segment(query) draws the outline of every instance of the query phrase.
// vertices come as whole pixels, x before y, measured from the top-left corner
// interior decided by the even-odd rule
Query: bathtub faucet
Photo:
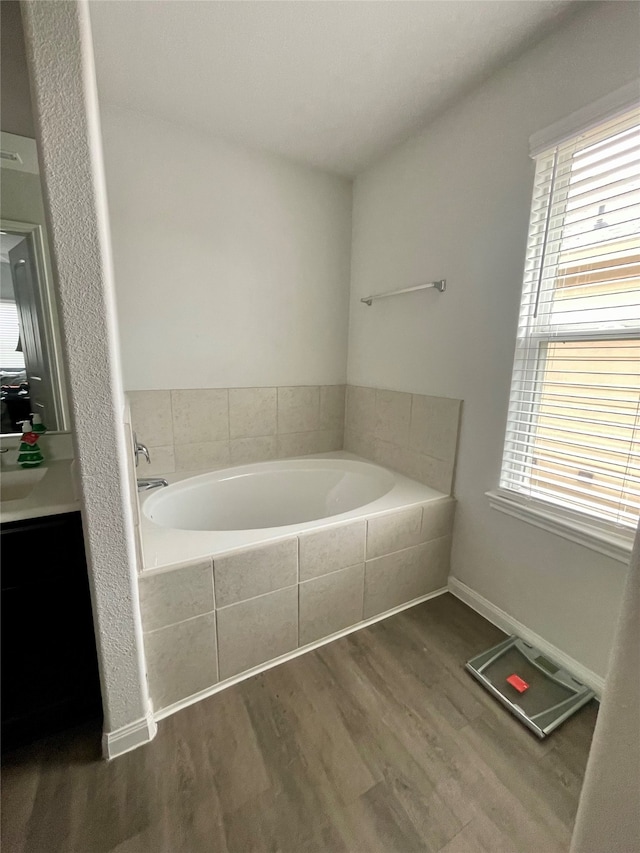
[[[163,478],[137,478],[137,485],[138,491],[149,490],[158,487],[164,487],[169,485],[167,480]]]

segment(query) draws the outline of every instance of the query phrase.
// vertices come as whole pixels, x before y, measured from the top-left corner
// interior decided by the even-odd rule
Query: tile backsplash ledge
[[[150,448],[151,466],[143,462],[138,470],[141,474],[157,474],[201,470],[344,449],[385,466],[448,494],[452,493],[462,401],[452,399],[358,386],[330,385],[245,388],[156,390],[128,392],[133,426],[140,440]]]

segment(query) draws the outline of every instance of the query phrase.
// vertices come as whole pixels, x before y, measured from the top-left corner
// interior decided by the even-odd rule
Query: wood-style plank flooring
[[[99,759],[99,732],[88,730],[56,737],[7,756],[3,769],[2,851],[6,853],[312,853],[514,852],[549,853],[567,850],[598,705],[594,702],[542,743],[513,719],[462,669],[465,661],[504,636],[492,625],[448,594],[388,619],[232,687],[163,721],[153,743],[108,763]]]

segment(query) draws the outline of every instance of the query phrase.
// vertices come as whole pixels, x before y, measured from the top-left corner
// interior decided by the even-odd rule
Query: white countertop
[[[45,473],[24,499],[0,501],[0,523],[8,522],[78,511],[80,507],[75,488],[72,467],[73,459],[59,459],[45,462],[38,470]],[[0,478],[6,473],[18,478],[23,471],[18,465],[6,465],[0,471]],[[28,475],[31,471],[27,469],[23,472]]]

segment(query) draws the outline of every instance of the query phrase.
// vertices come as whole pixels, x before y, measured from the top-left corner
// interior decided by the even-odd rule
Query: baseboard
[[[444,587],[417,598],[321,639],[294,650],[290,652],[216,684],[211,687],[183,699],[154,713],[154,721],[159,721],[179,711],[251,677],[309,652],[315,649],[383,620],[412,607],[446,593],[448,589]]]
[[[604,678],[593,672],[495,605],[471,588],[454,577],[449,577],[448,586],[450,592],[497,627],[509,634],[515,634],[534,646],[570,672],[578,679],[595,691],[596,695],[600,697],[604,687]]]
[[[119,756],[153,740],[157,732],[157,723],[150,712],[146,717],[141,718],[127,725],[113,731],[103,733],[102,744],[103,756],[109,760]]]

